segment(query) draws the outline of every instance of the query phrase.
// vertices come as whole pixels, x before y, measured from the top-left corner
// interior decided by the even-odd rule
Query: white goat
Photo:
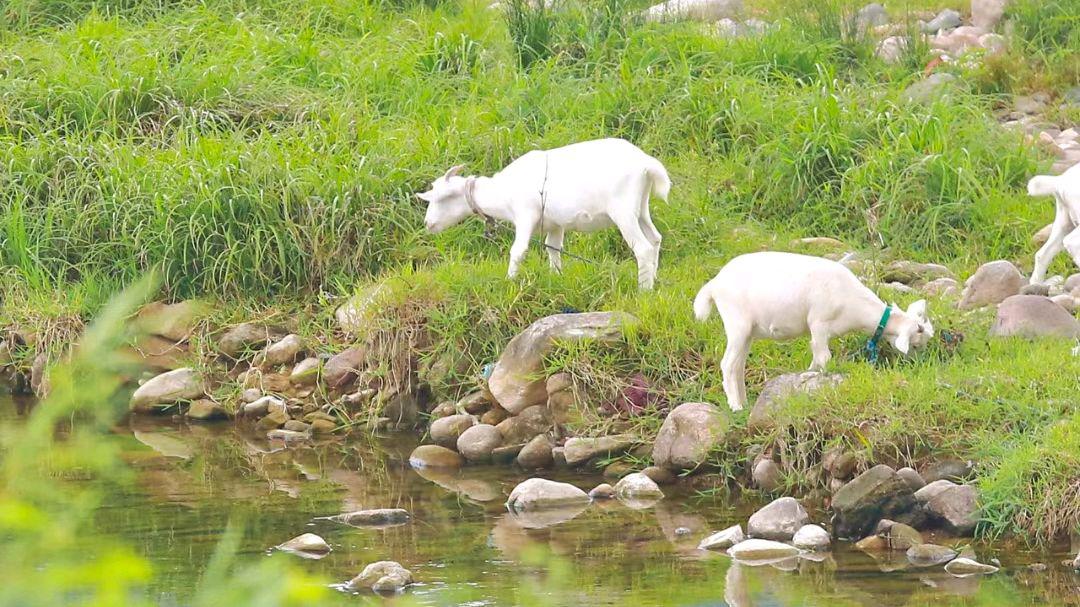
[[[813,360],[809,370],[822,372],[831,358],[829,339],[855,330],[871,334],[874,347],[882,336],[905,356],[912,347],[922,347],[933,335],[933,328],[927,317],[925,299],[910,305],[906,311],[885,304],[846,267],[839,263],[822,258],[779,252],[761,252],[739,256],[727,263],[714,278],[701,288],[694,302],[695,317],[700,321],[708,320],[714,306],[722,318],[727,338],[727,345],[721,364],[725,394],[733,411],[746,407],[745,364],[752,339],[788,340],[810,333]],[[882,320],[886,324],[877,335]]]
[[[1063,250],[1067,250],[1078,267],[1080,267],[1080,164],[1073,166],[1057,177],[1044,175],[1033,177],[1028,183],[1028,193],[1032,196],[1054,196],[1056,205],[1056,213],[1048,240],[1036,254],[1031,283],[1041,283],[1052,260]]]
[[[651,220],[649,209],[650,194],[666,201],[671,184],[664,165],[629,142],[619,139],[604,139],[578,143],[550,150],[528,152],[491,177],[459,176],[463,166],[454,166],[442,177],[433,182],[430,190],[416,195],[428,204],[425,222],[429,232],[437,233],[475,214],[487,221],[500,220],[514,224],[515,236],[510,252],[508,277],[515,277],[534,233],[543,232],[551,268],[561,271],[561,251],[566,230],[591,231],[616,225],[637,258],[639,287],[644,290],[652,289],[658,266],[661,236]]]

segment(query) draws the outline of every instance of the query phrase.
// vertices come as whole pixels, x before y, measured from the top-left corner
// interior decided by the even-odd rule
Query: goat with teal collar
[[[882,338],[904,355],[925,345],[933,335],[933,327],[928,318],[925,300],[919,300],[904,310],[886,304],[842,264],[823,258],[779,252],[761,252],[739,256],[727,263],[714,278],[702,287],[694,302],[695,315],[699,321],[705,322],[715,308],[722,319],[728,340],[721,364],[725,394],[732,410],[742,410],[747,404],[745,381],[745,364],[751,342],[755,339],[787,340],[809,334],[812,357],[811,371],[823,372],[832,357],[828,342],[834,337],[855,331],[861,331],[871,337],[867,349],[875,360],[878,342]]]

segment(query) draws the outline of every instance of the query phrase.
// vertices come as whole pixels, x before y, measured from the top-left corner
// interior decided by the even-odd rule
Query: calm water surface
[[[335,548],[321,561],[289,556],[301,567],[328,580],[348,580],[373,560],[395,559],[411,569],[419,584],[406,591],[405,598],[424,605],[718,605],[744,606],[847,605],[1080,605],[1080,577],[1061,568],[1069,546],[1041,554],[976,546],[980,559],[1001,558],[1005,568],[994,576],[958,579],[938,568],[907,570],[903,558],[878,561],[841,545],[818,561],[802,559],[771,566],[751,567],[735,564],[725,555],[695,550],[699,540],[711,532],[745,520],[756,504],[733,504],[723,497],[676,493],[650,507],[634,509],[615,502],[593,504],[571,517],[515,518],[506,512],[502,502],[523,474],[501,468],[469,468],[455,475],[410,470],[406,460],[417,439],[403,436],[330,441],[287,449],[236,429],[230,422],[192,425],[181,420],[139,418],[118,426],[109,438],[119,446],[137,481],[131,486],[111,491],[98,519],[101,532],[125,538],[153,563],[157,573],[150,597],[161,605],[184,605],[229,522],[244,524],[243,557],[267,558],[269,548],[304,532],[319,533]],[[316,518],[354,510],[381,507],[404,507],[414,516],[410,524],[384,529],[355,528]],[[22,418],[12,400],[0,396],[0,422],[17,425]],[[587,489],[604,480],[599,477],[559,473],[557,478]],[[402,601],[369,595],[341,596],[345,605]],[[1026,567],[1035,561],[1049,564],[1049,570],[1035,573]]]

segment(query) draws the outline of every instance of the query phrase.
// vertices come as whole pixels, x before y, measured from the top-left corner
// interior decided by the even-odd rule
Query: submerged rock
[[[831,543],[831,538],[828,532],[818,525],[809,524],[800,527],[793,537],[792,542],[796,547],[809,550],[827,550]]]
[[[959,309],[972,309],[992,304],[997,304],[1012,296],[1017,295],[1026,283],[1025,278],[1013,263],[1005,260],[998,260],[983,265],[967,280],[958,305]]]
[[[202,378],[193,368],[181,368],[158,375],[142,384],[132,395],[130,401],[130,407],[133,411],[146,412],[156,407],[173,405],[179,402],[197,399],[204,395],[204,388]]]
[[[395,561],[380,561],[367,565],[361,573],[345,584],[345,588],[350,591],[355,591],[367,588],[377,592],[397,592],[413,582],[413,578],[411,572]]]
[[[277,546],[277,549],[288,552],[324,555],[332,551],[332,547],[321,537],[312,533],[305,533]]]
[[[605,457],[610,455],[623,453],[638,442],[635,437],[628,435],[616,435],[592,438],[580,437],[569,438],[564,445],[564,454],[567,465],[574,466],[585,463],[596,457]]]
[[[883,538],[888,549],[896,551],[907,551],[912,547],[923,543],[923,539],[921,533],[908,525],[891,521],[883,520],[878,524],[878,535]]]
[[[993,337],[1019,337],[1036,338],[1041,337],[1080,338],[1080,322],[1064,308],[1044,296],[1030,295],[1014,295],[1004,300],[998,307],[996,318],[988,333]]]
[[[414,449],[410,455],[409,460],[410,466],[414,468],[460,468],[464,463],[464,458],[456,452],[441,446],[435,445],[420,445]]]
[[[793,546],[776,541],[761,539],[749,539],[738,543],[728,549],[728,554],[734,558],[743,561],[760,561],[785,558],[799,555],[800,550]]]
[[[516,414],[531,406],[545,403],[547,399],[546,379],[543,375],[543,359],[556,341],[588,339],[610,341],[619,338],[626,326],[638,322],[633,316],[619,312],[593,312],[573,314],[558,314],[540,319],[510,340],[496,364],[488,382],[488,387],[498,403],[512,414]]]
[[[513,511],[523,511],[570,506],[589,502],[589,496],[583,491],[574,485],[540,478],[531,478],[517,485],[512,491],[506,503],[507,508]]]
[[[410,521],[410,515],[407,510],[399,508],[381,508],[350,512],[328,517],[329,520],[356,527],[375,527],[401,525]]]
[[[831,506],[834,514],[832,523],[835,534],[841,538],[861,538],[869,534],[881,518],[893,518],[910,510],[914,506],[915,502],[910,486],[891,468],[885,465],[878,465],[863,473],[842,487],[834,494]]]
[[[735,525],[713,534],[703,539],[698,545],[698,549],[719,551],[726,550],[746,539],[746,538],[740,525]]]
[[[757,511],[750,517],[747,527],[747,534],[752,537],[771,540],[790,541],[798,530],[803,526],[809,523],[809,516],[797,500],[791,497],[783,497],[775,500]]]
[[[668,414],[656,437],[652,453],[654,465],[678,470],[695,468],[705,463],[709,454],[723,438],[730,423],[727,413],[713,405],[701,402],[692,402],[679,405]]]
[[[997,572],[999,568],[992,565],[980,563],[972,559],[964,557],[959,557],[946,564],[945,569],[947,572],[958,577],[965,577],[975,575],[991,574]]]
[[[910,547],[906,553],[908,561],[912,564],[921,567],[926,567],[938,565],[948,562],[957,556],[956,551],[946,547],[933,544],[921,544]]]

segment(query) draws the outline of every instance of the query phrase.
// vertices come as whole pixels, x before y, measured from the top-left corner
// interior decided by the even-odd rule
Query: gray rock
[[[882,282],[897,282],[907,285],[943,278],[955,278],[952,272],[945,266],[938,264],[916,262],[904,260],[899,260],[888,265],[881,276]]]
[[[950,533],[958,535],[972,535],[978,520],[977,490],[973,486],[967,485],[959,485],[945,488],[926,501],[925,506],[933,519],[945,527]]]
[[[641,473],[653,480],[657,484],[662,486],[674,483],[677,479],[676,475],[668,469],[657,466],[649,466],[640,471]]]
[[[740,525],[735,525],[713,534],[703,539],[698,545],[698,549],[720,551],[725,550],[745,540],[746,538]]]
[[[323,381],[328,388],[342,388],[353,382],[364,368],[367,358],[367,349],[362,347],[352,347],[333,356],[325,363],[323,370]]]
[[[828,549],[831,543],[831,538],[828,532],[823,528],[817,525],[809,524],[801,527],[794,535],[792,541],[793,545],[799,548],[815,551],[825,550]]]
[[[972,0],[971,4],[972,24],[977,27],[990,30],[995,28],[1004,14],[1007,0]]]
[[[859,29],[864,31],[876,26],[887,24],[889,20],[885,7],[879,3],[871,3],[858,10],[856,14],[856,22]]]
[[[622,335],[624,328],[638,321],[633,316],[618,312],[593,312],[576,314],[560,314],[546,317],[536,321],[522,332],[510,340],[496,364],[488,383],[488,387],[498,403],[511,414],[516,414],[531,406],[545,403],[548,397],[543,373],[543,359],[556,341],[591,339],[610,341],[617,339]]]
[[[941,297],[956,297],[963,291],[959,282],[952,278],[939,278],[928,282],[921,286],[920,290],[927,295]]]
[[[295,432],[310,433],[311,428],[310,424],[304,422],[299,420],[291,419],[285,422],[283,429]]]
[[[605,457],[610,455],[623,453],[638,442],[635,437],[628,435],[616,435],[612,436],[591,438],[581,437],[570,438],[565,442],[563,451],[567,465],[572,466],[583,464],[596,457]]]
[[[747,533],[750,537],[782,541],[790,541],[796,532],[803,526],[809,523],[809,517],[804,508],[792,497],[783,497],[775,500],[757,511],[750,517],[747,527]]]
[[[997,304],[1014,295],[1018,294],[1021,288],[1026,284],[1026,280],[1019,270],[1010,262],[1003,260],[998,260],[983,265],[967,280],[958,305],[959,309],[972,309],[992,304]]]
[[[552,466],[554,462],[552,452],[553,445],[549,437],[544,434],[536,436],[523,447],[517,456],[517,460],[518,465],[527,470],[544,468],[548,468]]]
[[[607,483],[601,483],[592,489],[587,495],[594,500],[599,499],[613,499],[616,495],[614,487]]]
[[[228,418],[228,414],[224,407],[218,403],[208,399],[200,399],[192,402],[185,415],[190,419],[202,421],[210,421]]]
[[[725,19],[737,18],[743,11],[743,0],[668,0],[651,7],[645,11],[645,19],[653,21],[695,20],[709,22]]]
[[[253,362],[255,365],[263,367],[276,367],[293,361],[297,358],[304,347],[302,339],[297,334],[289,334],[268,346],[257,354]]]
[[[944,9],[933,19],[922,26],[923,32],[932,34],[937,33],[942,30],[955,28],[960,26],[962,22],[960,14],[956,11],[952,9]]]
[[[877,46],[875,52],[876,56],[888,64],[895,64],[899,63],[908,47],[909,42],[907,37],[897,35],[884,38]]]
[[[768,493],[776,492],[781,486],[782,475],[779,467],[771,458],[760,458],[754,466],[752,473],[752,481],[754,486]]]
[[[914,493],[915,499],[921,503],[926,503],[947,489],[958,486],[957,484],[947,479],[938,479],[926,485]]]
[[[921,567],[926,567],[939,565],[948,562],[957,556],[956,551],[946,547],[933,544],[920,544],[911,547],[907,550],[906,555],[909,562],[914,565]]]
[[[292,384],[298,386],[312,386],[317,383],[322,366],[322,362],[317,358],[309,356],[295,365],[289,375],[289,379]]]
[[[625,476],[618,481],[614,488],[617,497],[627,499],[644,499],[663,498],[664,494],[656,483],[649,477],[641,473],[633,473]]]
[[[500,465],[508,465],[514,463],[524,446],[523,444],[517,444],[515,445],[506,445],[498,447],[492,450],[491,457],[492,464]]]
[[[955,76],[946,72],[935,72],[929,76],[907,87],[901,94],[901,100],[910,104],[919,104],[931,102],[945,94],[957,80]]]
[[[414,582],[411,572],[395,561],[380,561],[367,565],[360,574],[345,584],[346,590],[353,591],[368,588],[376,592],[395,592]]]
[[[1014,337],[1037,338],[1046,337],[1071,339],[1080,338],[1080,322],[1061,306],[1045,297],[1034,295],[1015,295],[1006,299],[999,305],[996,318],[988,334],[993,337]]]
[[[240,398],[243,403],[250,403],[256,401],[263,396],[262,391],[257,388],[248,388],[243,391]]]
[[[921,474],[927,483],[931,483],[938,480],[944,479],[956,482],[960,482],[966,479],[972,475],[974,466],[974,462],[955,458],[946,458],[934,462],[925,467]]]
[[[135,329],[140,332],[160,336],[175,342],[185,341],[190,337],[200,320],[210,313],[211,309],[208,303],[197,300],[187,300],[172,304],[166,304],[162,302],[153,302],[142,307],[137,314],[134,321]]]
[[[1024,114],[1033,115],[1042,113],[1048,107],[1044,98],[1036,95],[1030,96],[1017,96],[1014,100],[1014,107],[1017,112]]]
[[[400,525],[406,523],[410,520],[410,515],[407,510],[399,508],[381,508],[350,512],[328,517],[331,520],[355,527],[383,527]]]
[[[912,547],[923,543],[922,534],[912,527],[901,523],[883,520],[878,524],[878,535],[885,540],[885,544],[888,549],[895,551],[906,551]]]
[[[1050,301],[1061,307],[1067,312],[1074,315],[1080,308],[1080,300],[1069,294],[1060,294],[1050,298]]]
[[[1043,283],[1031,283],[1033,284],[1028,284],[1021,288],[1020,295],[1032,295],[1044,297],[1048,297],[1050,292],[1050,285]]]
[[[910,489],[914,492],[918,491],[926,485],[926,482],[918,472],[912,468],[908,467],[905,467],[897,470],[897,475],[901,477],[908,485]]]
[[[705,463],[709,454],[722,440],[730,424],[728,414],[711,404],[700,402],[692,402],[679,405],[668,414],[657,435],[652,452],[653,461],[656,466],[679,470],[695,468]]]
[[[439,418],[432,422],[429,428],[429,434],[433,442],[440,446],[448,448],[456,448],[458,440],[462,433],[469,428],[477,424],[477,420],[475,416],[466,414],[457,414]]]
[[[507,501],[506,505],[509,510],[518,512],[551,508],[559,508],[589,503],[589,496],[583,491],[573,485],[540,478],[531,478],[517,485],[512,491]]]
[[[881,518],[894,518],[907,512],[915,505],[915,499],[909,486],[894,470],[885,465],[878,465],[863,473],[842,487],[834,494],[831,506],[833,513],[832,525],[835,534],[841,538],[862,538],[869,534]]]
[[[800,553],[800,549],[784,543],[762,539],[749,539],[738,543],[728,549],[728,554],[735,559],[742,561],[762,561],[785,558],[795,556]]]
[[[410,465],[414,468],[445,468],[449,469],[458,468],[464,463],[462,456],[455,451],[436,445],[420,445],[414,449],[409,458]]]
[[[945,569],[947,572],[958,577],[965,577],[975,575],[981,575],[996,573],[1000,568],[992,565],[980,563],[972,559],[964,557],[959,557],[946,564]]]
[[[246,417],[261,417],[271,413],[282,412],[286,412],[286,404],[284,400],[271,395],[263,396],[252,402],[244,404],[241,410],[241,414]]]
[[[460,435],[457,441],[457,451],[471,463],[480,463],[490,461],[492,455],[492,451],[503,444],[503,438],[496,427],[484,424],[477,424],[465,429]]]
[[[823,388],[836,386],[843,380],[842,375],[826,373],[808,372],[785,374],[769,380],[763,387],[752,408],[748,421],[748,429],[755,431],[765,430],[774,427],[776,414],[782,410],[784,403],[793,396],[799,394],[811,394]]]
[[[276,548],[282,551],[300,553],[325,554],[332,551],[331,546],[321,537],[312,533],[305,533],[279,545]]]
[[[1064,283],[1064,291],[1068,293],[1077,294],[1080,290],[1080,272],[1069,276]]]
[[[267,439],[270,440],[282,441],[288,443],[306,442],[312,439],[310,433],[279,428],[271,430],[267,432]]]
[[[239,359],[246,351],[257,351],[283,335],[281,331],[263,324],[250,322],[237,325],[225,333],[218,341],[218,352],[230,358]]]
[[[496,426],[503,438],[504,444],[521,444],[526,443],[541,434],[549,432],[553,427],[547,406],[542,404],[529,407],[523,410],[517,415],[505,419]]]
[[[143,384],[132,394],[129,404],[131,410],[138,412],[147,412],[157,407],[170,406],[179,402],[197,399],[204,395],[204,388],[201,376],[193,368],[182,368],[160,374],[148,380]]]

